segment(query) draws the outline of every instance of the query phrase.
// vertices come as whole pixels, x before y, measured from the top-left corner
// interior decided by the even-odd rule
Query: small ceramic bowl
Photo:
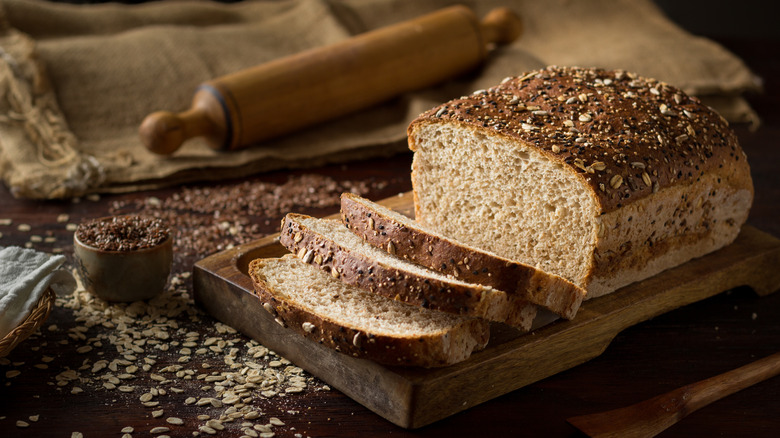
[[[129,302],[153,298],[164,290],[171,270],[173,255],[173,234],[166,228],[167,236],[162,241],[151,246],[137,248],[133,246],[116,249],[102,249],[100,245],[87,244],[78,239],[83,223],[74,234],[74,253],[78,271],[85,289],[92,294],[109,302]],[[138,216],[101,217],[89,223],[93,226],[97,223],[115,224],[124,220],[139,218]]]

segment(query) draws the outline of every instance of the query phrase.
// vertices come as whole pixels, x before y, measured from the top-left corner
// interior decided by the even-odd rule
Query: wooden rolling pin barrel
[[[150,151],[165,155],[174,153],[186,139],[204,136],[210,147],[219,150],[233,150],[245,147],[377,104],[409,91],[425,88],[474,69],[484,61],[491,45],[511,43],[522,33],[522,23],[518,16],[506,8],[493,9],[481,22],[466,6],[452,6],[421,17],[358,35],[342,42],[282,58],[203,83],[195,93],[190,109],[178,114],[165,111],[156,112],[146,117],[139,129],[141,140]]]

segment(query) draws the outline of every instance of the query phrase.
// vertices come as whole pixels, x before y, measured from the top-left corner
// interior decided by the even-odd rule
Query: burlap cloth
[[[80,196],[92,192],[114,192],[144,189],[188,181],[230,178],[283,167],[298,167],[391,153],[405,149],[405,127],[421,111],[441,102],[498,83],[504,77],[552,64],[620,68],[663,80],[702,97],[731,121],[753,121],[757,119],[740,94],[759,85],[744,63],[714,42],[688,34],[668,20],[649,0],[547,0],[463,1],[482,17],[495,6],[509,6],[523,16],[526,33],[512,45],[497,49],[481,69],[435,88],[408,94],[381,106],[239,152],[214,152],[198,139],[185,144],[174,156],[165,159],[146,151],[138,140],[137,127],[148,113],[162,109],[180,111],[188,108],[195,86],[206,80],[304,49],[339,41],[361,32],[414,17],[454,3],[446,0],[278,0],[225,4],[202,2],[163,2],[129,6],[116,4],[74,5],[25,0],[4,0],[0,5],[0,174],[14,196],[43,199]]]

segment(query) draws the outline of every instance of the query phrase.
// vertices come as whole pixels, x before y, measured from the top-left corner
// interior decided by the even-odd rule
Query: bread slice
[[[430,309],[466,316],[473,316],[503,323],[526,330],[530,329],[537,310],[535,305],[499,290],[490,287],[459,281],[396,257],[367,243],[350,231],[338,220],[319,219],[303,215],[290,213],[283,220],[280,236],[280,243],[304,261],[315,265],[345,282],[396,300]]]
[[[408,217],[352,193],[344,193],[341,197],[341,217],[346,227],[372,245],[412,262],[451,276],[463,281],[492,287],[520,297],[568,319],[574,317],[585,295],[584,290],[559,276],[543,272],[532,267],[462,243],[446,237]]]
[[[666,83],[625,72],[583,68],[551,67],[506,80],[501,84],[446,103],[419,116],[408,128],[408,142],[414,153],[412,172],[416,219],[444,235],[561,276],[588,290],[588,298],[599,296],[732,243],[746,219],[753,199],[753,187],[746,156],[725,120],[699,100]]]
[[[253,282],[255,294],[264,302],[263,307],[275,316],[278,322],[306,337],[350,356],[370,359],[383,364],[408,366],[435,367],[450,365],[467,359],[473,351],[484,348],[489,339],[489,323],[483,320],[437,312],[401,303],[341,282],[330,275],[288,254],[282,258],[253,260],[248,269]]]

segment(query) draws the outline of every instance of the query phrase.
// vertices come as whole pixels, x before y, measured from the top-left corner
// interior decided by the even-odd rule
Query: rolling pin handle
[[[146,148],[152,152],[162,155],[170,155],[180,148],[183,142],[191,138],[207,135],[217,130],[212,121],[202,109],[196,106],[184,112],[177,114],[166,111],[159,111],[146,116],[139,129],[139,135]]]
[[[510,43],[520,37],[523,32],[523,26],[522,19],[510,9],[505,7],[500,7],[492,10],[481,20],[480,25],[485,43],[488,44],[492,43],[501,45]]]

